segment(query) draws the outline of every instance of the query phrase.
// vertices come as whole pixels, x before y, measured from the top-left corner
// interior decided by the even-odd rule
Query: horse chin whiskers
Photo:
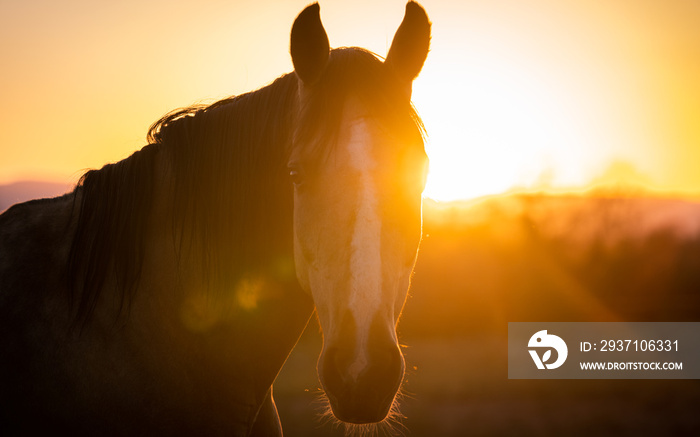
[[[319,411],[318,421],[323,425],[329,424],[335,428],[343,427],[345,437],[388,437],[405,436],[406,427],[401,421],[407,417],[400,413],[399,407],[400,401],[405,395],[400,388],[394,398],[387,416],[381,421],[376,423],[360,424],[350,423],[339,420],[333,413],[328,397],[323,389],[319,389],[316,400],[312,403],[318,405]]]

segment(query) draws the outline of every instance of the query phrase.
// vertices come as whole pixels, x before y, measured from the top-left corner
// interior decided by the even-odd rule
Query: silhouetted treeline
[[[700,205],[677,200],[638,197],[517,195],[488,199],[476,204],[438,204],[428,201],[424,209],[424,240],[422,244],[411,293],[401,325],[402,332],[414,336],[461,336],[473,331],[488,330],[508,321],[700,321]]]

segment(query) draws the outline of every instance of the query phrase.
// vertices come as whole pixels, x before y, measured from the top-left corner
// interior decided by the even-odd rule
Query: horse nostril
[[[339,354],[339,349],[335,347],[331,347],[324,351],[319,368],[322,382],[326,392],[330,395],[336,397],[345,397],[346,385],[344,382],[343,371],[346,367],[343,362],[343,354]]]
[[[367,369],[365,378],[368,390],[372,387],[387,387],[387,395],[392,399],[399,387],[404,373],[404,362],[403,357],[397,345],[393,344],[389,347],[385,347],[380,350],[371,350],[370,354],[373,358],[373,365]]]

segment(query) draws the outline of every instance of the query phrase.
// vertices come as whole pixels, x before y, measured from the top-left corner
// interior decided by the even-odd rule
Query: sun
[[[564,102],[567,90],[563,90],[547,76],[538,74],[536,66],[523,65],[516,59],[484,55],[471,63],[448,61],[440,62],[439,56],[431,52],[431,62],[415,83],[413,100],[426,126],[428,137],[426,149],[430,159],[430,171],[424,196],[443,201],[472,198],[504,192],[515,187],[531,187],[538,184],[580,185],[586,182],[592,164],[583,151],[588,148],[581,135],[577,135],[576,116]]]

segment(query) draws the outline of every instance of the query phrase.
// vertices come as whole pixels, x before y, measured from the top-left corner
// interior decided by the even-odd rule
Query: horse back
[[[47,289],[49,283],[53,289],[58,284],[65,284],[65,270],[74,229],[71,219],[75,194],[70,193],[58,198],[35,200],[15,205],[0,215],[0,311],[7,311],[9,300],[16,299],[23,301],[39,298]]]
[[[75,194],[70,193],[60,197],[31,201],[13,206],[0,215],[0,418],[4,424],[21,420],[21,412],[34,411],[38,420],[48,425],[51,420],[29,406],[34,393],[46,388],[37,376],[45,371],[57,351],[56,343],[52,337],[62,330],[57,327],[67,325],[70,315],[65,274],[72,236],[74,232],[72,213]],[[61,389],[49,396],[62,397]]]

